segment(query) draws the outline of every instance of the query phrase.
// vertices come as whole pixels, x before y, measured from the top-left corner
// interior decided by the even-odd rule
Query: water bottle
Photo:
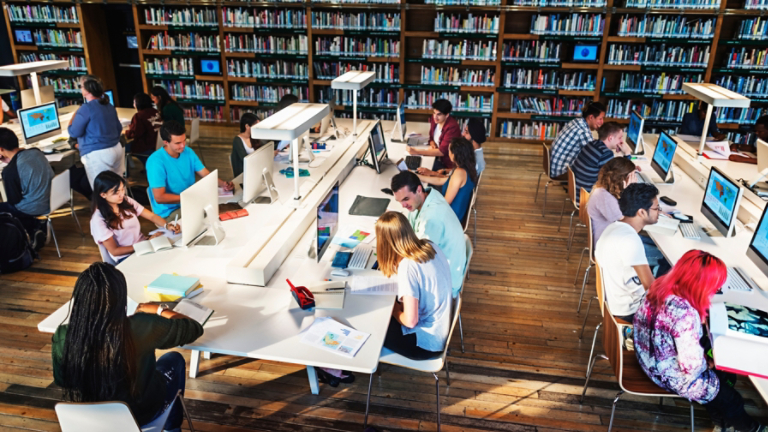
[[[10,94],[11,108],[14,112],[22,108],[21,107],[21,106],[17,92],[14,92]]]

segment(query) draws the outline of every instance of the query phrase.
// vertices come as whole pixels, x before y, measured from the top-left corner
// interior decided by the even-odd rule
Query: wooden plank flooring
[[[540,150],[534,146],[489,143],[485,147],[487,168],[478,200],[478,242],[464,294],[463,320],[466,352],[461,352],[458,335],[454,333],[449,360],[451,385],[446,387],[445,374],[440,374],[440,399],[443,431],[606,431],[613,398],[619,389],[606,363],[598,361],[584,405],[578,404],[593,332],[600,313],[593,307],[583,342],[577,339],[583,316],[575,313],[580,287],[572,285],[585,234],[579,230],[569,261],[565,251],[568,218],[558,233],[558,215],[565,195],[561,188],[550,187],[547,218],[540,217],[543,189],[536,204],[533,199],[541,166]],[[88,232],[88,203],[80,197],[78,217],[86,233],[85,239],[78,234],[71,216],[65,215],[54,220],[63,258],[58,258],[52,242],[41,251],[42,260],[26,271],[0,277],[0,431],[15,430],[60,431],[53,408],[62,393],[52,382],[50,355],[50,335],[37,332],[36,324],[68,299],[77,274],[100,256]],[[298,365],[216,356],[202,363],[199,378],[187,381],[187,400],[197,431],[359,431],[363,422],[368,376],[358,374],[356,383],[333,388],[322,384],[320,396],[310,395],[305,370]],[[405,369],[383,366],[381,375],[374,378],[370,423],[382,431],[404,432],[436,430],[434,377]],[[667,400],[660,408],[657,399],[625,396],[618,405],[614,430],[682,431],[688,428],[688,402]],[[203,148],[206,165],[229,175],[230,137],[204,139]],[[750,413],[763,419],[768,417],[766,405],[746,379],[738,384]],[[696,407],[696,430],[705,431],[713,429],[703,408]],[[595,292],[593,278],[585,298]]]

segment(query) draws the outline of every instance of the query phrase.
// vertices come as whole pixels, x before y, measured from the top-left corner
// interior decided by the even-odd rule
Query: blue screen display
[[[636,146],[639,142],[639,138],[641,133],[642,133],[641,128],[642,119],[640,117],[634,110],[631,114],[627,131],[627,139]]]
[[[221,74],[220,62],[216,60],[202,59],[201,62],[201,72],[204,74]]]
[[[597,61],[597,57],[598,45],[576,45],[574,48],[573,61],[580,61],[584,62]]]
[[[739,192],[739,186],[721,174],[716,169],[711,169],[710,176],[705,190],[704,203],[720,221],[726,227],[730,226]]]
[[[753,250],[757,251],[764,261],[768,261],[768,218],[766,218],[765,211],[761,219],[760,223],[756,229],[754,236],[750,245]]]
[[[25,44],[30,44],[34,43],[31,30],[20,30],[18,29],[14,31],[16,43]]]
[[[663,132],[660,134],[652,160],[663,170],[666,175],[669,172],[676,149],[678,143],[667,134]]]

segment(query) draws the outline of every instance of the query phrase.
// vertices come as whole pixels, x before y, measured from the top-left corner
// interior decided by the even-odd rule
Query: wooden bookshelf
[[[41,78],[77,80],[80,75],[91,74],[100,77],[104,83],[106,89],[115,89],[117,84],[115,78],[109,41],[107,37],[106,22],[103,9],[99,5],[64,2],[2,2],[4,16],[7,26],[13,57],[16,63],[21,63],[21,56],[35,53],[39,55],[48,54],[54,54],[60,56],[80,56],[84,58],[86,70],[57,70],[40,73]],[[15,29],[40,30],[50,29],[75,30],[80,32],[82,41],[82,47],[41,47],[15,44],[14,32]],[[44,21],[31,22],[10,20],[9,5],[15,5],[24,7],[41,5],[60,8],[74,8],[77,12],[78,22],[58,22],[53,19]],[[65,104],[67,100],[82,100],[80,93],[76,86],[73,91],[64,92],[58,91],[54,92],[58,101]],[[21,89],[31,88],[27,85],[28,76],[18,77]],[[117,92],[114,92],[115,103],[119,103]]]

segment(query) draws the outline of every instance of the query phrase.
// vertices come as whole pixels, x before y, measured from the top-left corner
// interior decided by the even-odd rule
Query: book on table
[[[756,376],[768,379],[768,365],[765,361],[768,356],[768,312],[751,307],[730,303],[712,303],[710,310],[710,335],[712,343],[715,364],[718,369],[739,374]]]
[[[173,274],[163,274],[147,285],[146,289],[147,293],[156,301],[175,301],[181,298],[191,298],[202,292],[202,287],[198,278],[192,277],[181,276]]]
[[[157,252],[164,250],[169,250],[173,248],[173,244],[169,240],[169,238],[163,235],[153,238],[149,240],[142,241],[134,244],[134,250],[138,257],[140,256]]]
[[[186,298],[182,298],[174,308],[173,311],[184,315],[198,322],[202,325],[205,325],[208,320],[213,314],[215,311],[198,303],[192,301]]]
[[[316,318],[310,327],[304,331],[301,340],[302,343],[309,345],[347,357],[352,358],[354,357],[370,336],[370,334],[358,331],[350,327],[346,326],[331,318],[327,317]]]

